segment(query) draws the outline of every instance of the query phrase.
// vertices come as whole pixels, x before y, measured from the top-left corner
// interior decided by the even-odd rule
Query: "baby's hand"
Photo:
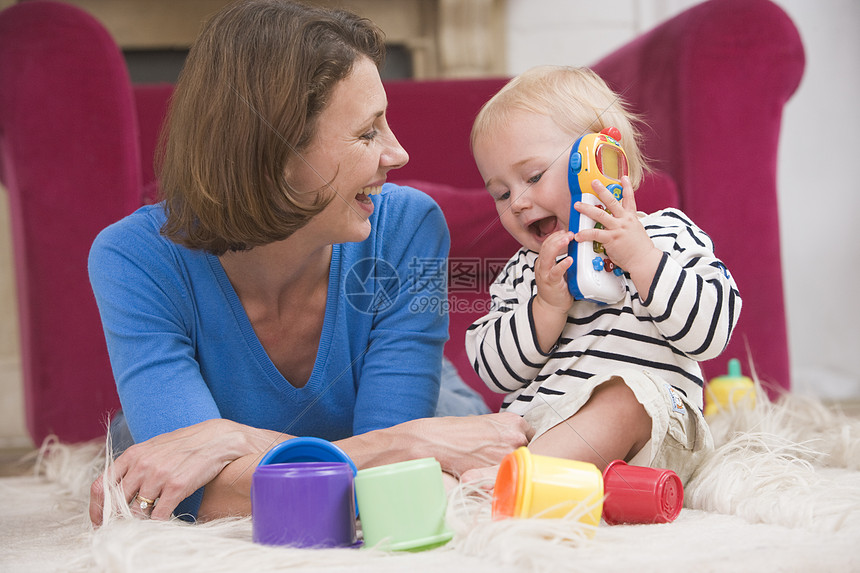
[[[568,245],[574,238],[574,233],[567,231],[557,231],[544,240],[535,264],[535,271],[537,290],[537,297],[547,306],[565,315],[573,303],[573,298],[569,291],[566,272],[572,263],[572,259],[568,256],[558,262],[559,256],[567,254]]]
[[[604,228],[583,230],[576,234],[576,241],[596,241],[603,244],[607,254],[614,263],[629,273],[635,279],[643,270],[652,277],[662,255],[652,242],[637,215],[635,197],[629,180],[626,176],[621,179],[623,193],[621,202],[597,180],[593,181],[592,186],[600,199],[606,206],[606,211],[591,205],[580,203],[575,204],[576,210],[601,224]]]

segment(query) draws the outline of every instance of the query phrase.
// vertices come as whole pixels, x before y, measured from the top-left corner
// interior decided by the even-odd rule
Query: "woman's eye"
[[[532,185],[537,183],[541,178],[543,174],[544,173],[540,173],[538,174],[533,176],[527,180],[527,183],[532,184]]]
[[[360,136],[360,139],[368,141],[371,141],[375,139],[378,134],[378,130],[374,129]]]

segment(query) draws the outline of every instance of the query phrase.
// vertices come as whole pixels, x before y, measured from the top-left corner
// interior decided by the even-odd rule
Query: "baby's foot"
[[[489,491],[493,489],[499,465],[468,470],[459,477],[462,484],[470,484],[476,487]]]

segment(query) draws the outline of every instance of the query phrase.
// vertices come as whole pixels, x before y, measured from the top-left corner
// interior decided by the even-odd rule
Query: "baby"
[[[649,214],[637,212],[635,192],[645,168],[632,115],[608,86],[592,71],[582,68],[539,66],[512,80],[483,107],[473,126],[471,143],[475,161],[506,230],[522,245],[490,287],[492,311],[469,327],[466,340],[468,355],[477,372],[492,390],[507,393],[501,409],[522,415],[536,430],[529,447],[532,453],[591,462],[601,469],[617,458],[636,465],[673,469],[685,483],[706,451],[713,448],[713,441],[702,414],[703,375],[697,362],[715,357],[726,347],[741,310],[741,300],[735,283],[724,264],[715,255],[711,239],[677,208]],[[570,149],[579,136],[612,126],[618,129],[628,159],[629,177],[623,177],[621,201],[597,181],[592,186],[607,210],[578,202],[574,208],[603,226],[574,233],[568,230],[571,202],[567,179]],[[603,244],[607,256],[625,272],[625,297],[612,305],[573,299],[565,276],[573,261],[567,254],[570,241],[596,241]],[[495,478],[496,467],[464,473],[463,482]]]

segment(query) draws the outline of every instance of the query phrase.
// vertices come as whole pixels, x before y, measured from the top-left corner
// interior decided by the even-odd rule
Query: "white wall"
[[[784,8],[798,27],[806,49],[807,65],[800,89],[786,107],[779,159],[780,210],[794,385],[798,392],[813,393],[835,398],[860,397],[860,306],[853,296],[860,283],[860,185],[858,178],[860,132],[860,4],[854,0],[781,0],[777,3]],[[832,134],[829,152],[809,153],[808,141],[819,133]]]
[[[853,0],[774,0],[788,13],[799,30],[806,51],[806,68],[800,87],[785,108],[779,153],[778,183],[793,389],[798,393],[813,394],[829,399],[860,399],[860,303],[852,297],[860,282],[860,185],[856,169],[860,161],[855,155],[860,149],[860,2]],[[582,0],[508,0],[507,41],[508,74],[515,74],[538,64],[588,65],[624,43],[697,2],[690,0],[616,0],[608,3]],[[831,135],[827,152],[809,153],[807,141],[823,131]]]

